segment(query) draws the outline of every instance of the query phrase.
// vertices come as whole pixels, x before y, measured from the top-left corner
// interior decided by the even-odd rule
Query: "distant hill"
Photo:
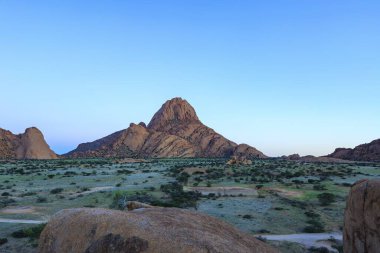
[[[357,161],[380,161],[380,139],[378,139],[366,144],[362,144],[352,149],[350,148],[338,148],[332,153],[326,156],[341,159]]]
[[[352,161],[336,158],[323,156],[318,157],[310,155],[305,156],[301,156],[298,154],[291,154],[293,155],[286,156],[282,156],[283,160],[284,159],[295,161],[313,163],[352,163]]]
[[[16,135],[9,131],[4,129],[0,129],[0,159],[56,159],[57,155],[52,151],[46,142],[43,135],[40,130],[34,127],[26,129],[24,133]]]
[[[76,158],[79,157],[228,157],[232,155],[245,156],[249,158],[263,158],[267,157],[263,153],[252,147],[245,144],[238,145],[219,134],[212,129],[204,125],[199,119],[193,107],[187,101],[180,98],[174,98],[164,103],[160,109],[155,114],[147,127],[144,123],[136,124],[131,123],[129,128],[119,131],[98,140],[92,142],[80,144],[76,149],[64,155],[66,157]]]

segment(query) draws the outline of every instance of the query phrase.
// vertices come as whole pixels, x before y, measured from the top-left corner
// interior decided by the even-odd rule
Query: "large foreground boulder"
[[[343,232],[344,250],[345,253],[374,253],[380,251],[380,179],[375,180],[363,180],[356,182],[352,187],[347,202],[344,220],[344,234]]]
[[[174,208],[144,208],[127,212],[103,209],[80,208],[63,210],[52,217],[40,236],[39,249],[41,253],[136,253],[140,252],[153,253],[177,253],[228,252],[271,253],[277,251],[252,236],[239,231],[230,225],[213,217],[192,211]]]

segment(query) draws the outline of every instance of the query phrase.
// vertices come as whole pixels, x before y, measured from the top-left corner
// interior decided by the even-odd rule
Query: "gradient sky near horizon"
[[[128,127],[130,122],[148,122],[164,101],[177,96],[187,99],[195,108],[201,121],[226,137],[238,143],[247,143],[272,156],[294,153],[320,155],[331,153],[336,147],[353,147],[380,137],[380,1],[322,0],[270,0],[260,1],[248,0],[130,1],[58,0],[40,1],[16,0],[12,1],[0,0],[0,127],[19,133],[29,126],[35,126],[42,130],[50,146],[59,154],[72,150],[80,143],[91,141]]]

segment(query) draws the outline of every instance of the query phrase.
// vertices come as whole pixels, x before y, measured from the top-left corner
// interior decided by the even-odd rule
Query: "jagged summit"
[[[51,150],[49,146],[46,142],[42,133],[37,127],[31,127],[27,128],[23,134],[15,135],[11,132],[0,128],[0,159],[56,159],[57,155]]]
[[[160,109],[156,112],[148,125],[148,128],[154,130],[158,130],[166,128],[168,125],[172,125],[181,123],[185,123],[200,122],[193,107],[185,100],[179,97],[177,97],[172,99],[165,102]]]
[[[137,125],[132,123],[129,128],[117,132],[108,136],[92,142],[81,144],[74,150],[65,155],[68,157],[228,157],[232,155],[243,155],[249,158],[262,158],[266,157],[263,153],[254,148],[247,145],[239,145],[227,139],[202,123],[199,119],[194,109],[186,100],[177,97],[167,101],[163,105],[154,115],[147,127],[143,122]]]

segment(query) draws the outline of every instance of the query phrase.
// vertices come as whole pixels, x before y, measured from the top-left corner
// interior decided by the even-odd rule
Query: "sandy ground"
[[[301,197],[303,193],[302,192],[287,190],[279,188],[267,188],[264,190],[272,191],[277,193],[281,196],[286,197]]]
[[[42,220],[24,220],[12,219],[8,219],[0,218],[0,223],[15,223],[32,224],[40,224],[45,223],[48,221]]]
[[[237,196],[241,194],[247,196],[257,196],[258,194],[256,190],[251,188],[237,187],[185,187],[185,190],[193,191],[197,191],[201,193],[203,195],[207,195],[211,193],[218,195],[232,195]]]
[[[0,210],[0,213],[7,214],[29,214],[38,213],[37,208],[32,206],[20,206],[18,207],[8,207]]]
[[[188,167],[190,168],[186,168],[181,172],[185,172],[189,174],[190,175],[191,175],[198,172],[199,173],[204,173],[208,174],[206,172],[206,168]]]
[[[101,187],[95,187],[90,189],[90,190],[78,193],[74,193],[70,195],[72,196],[85,195],[93,193],[100,191],[109,190],[114,188],[114,186],[105,186]]]

